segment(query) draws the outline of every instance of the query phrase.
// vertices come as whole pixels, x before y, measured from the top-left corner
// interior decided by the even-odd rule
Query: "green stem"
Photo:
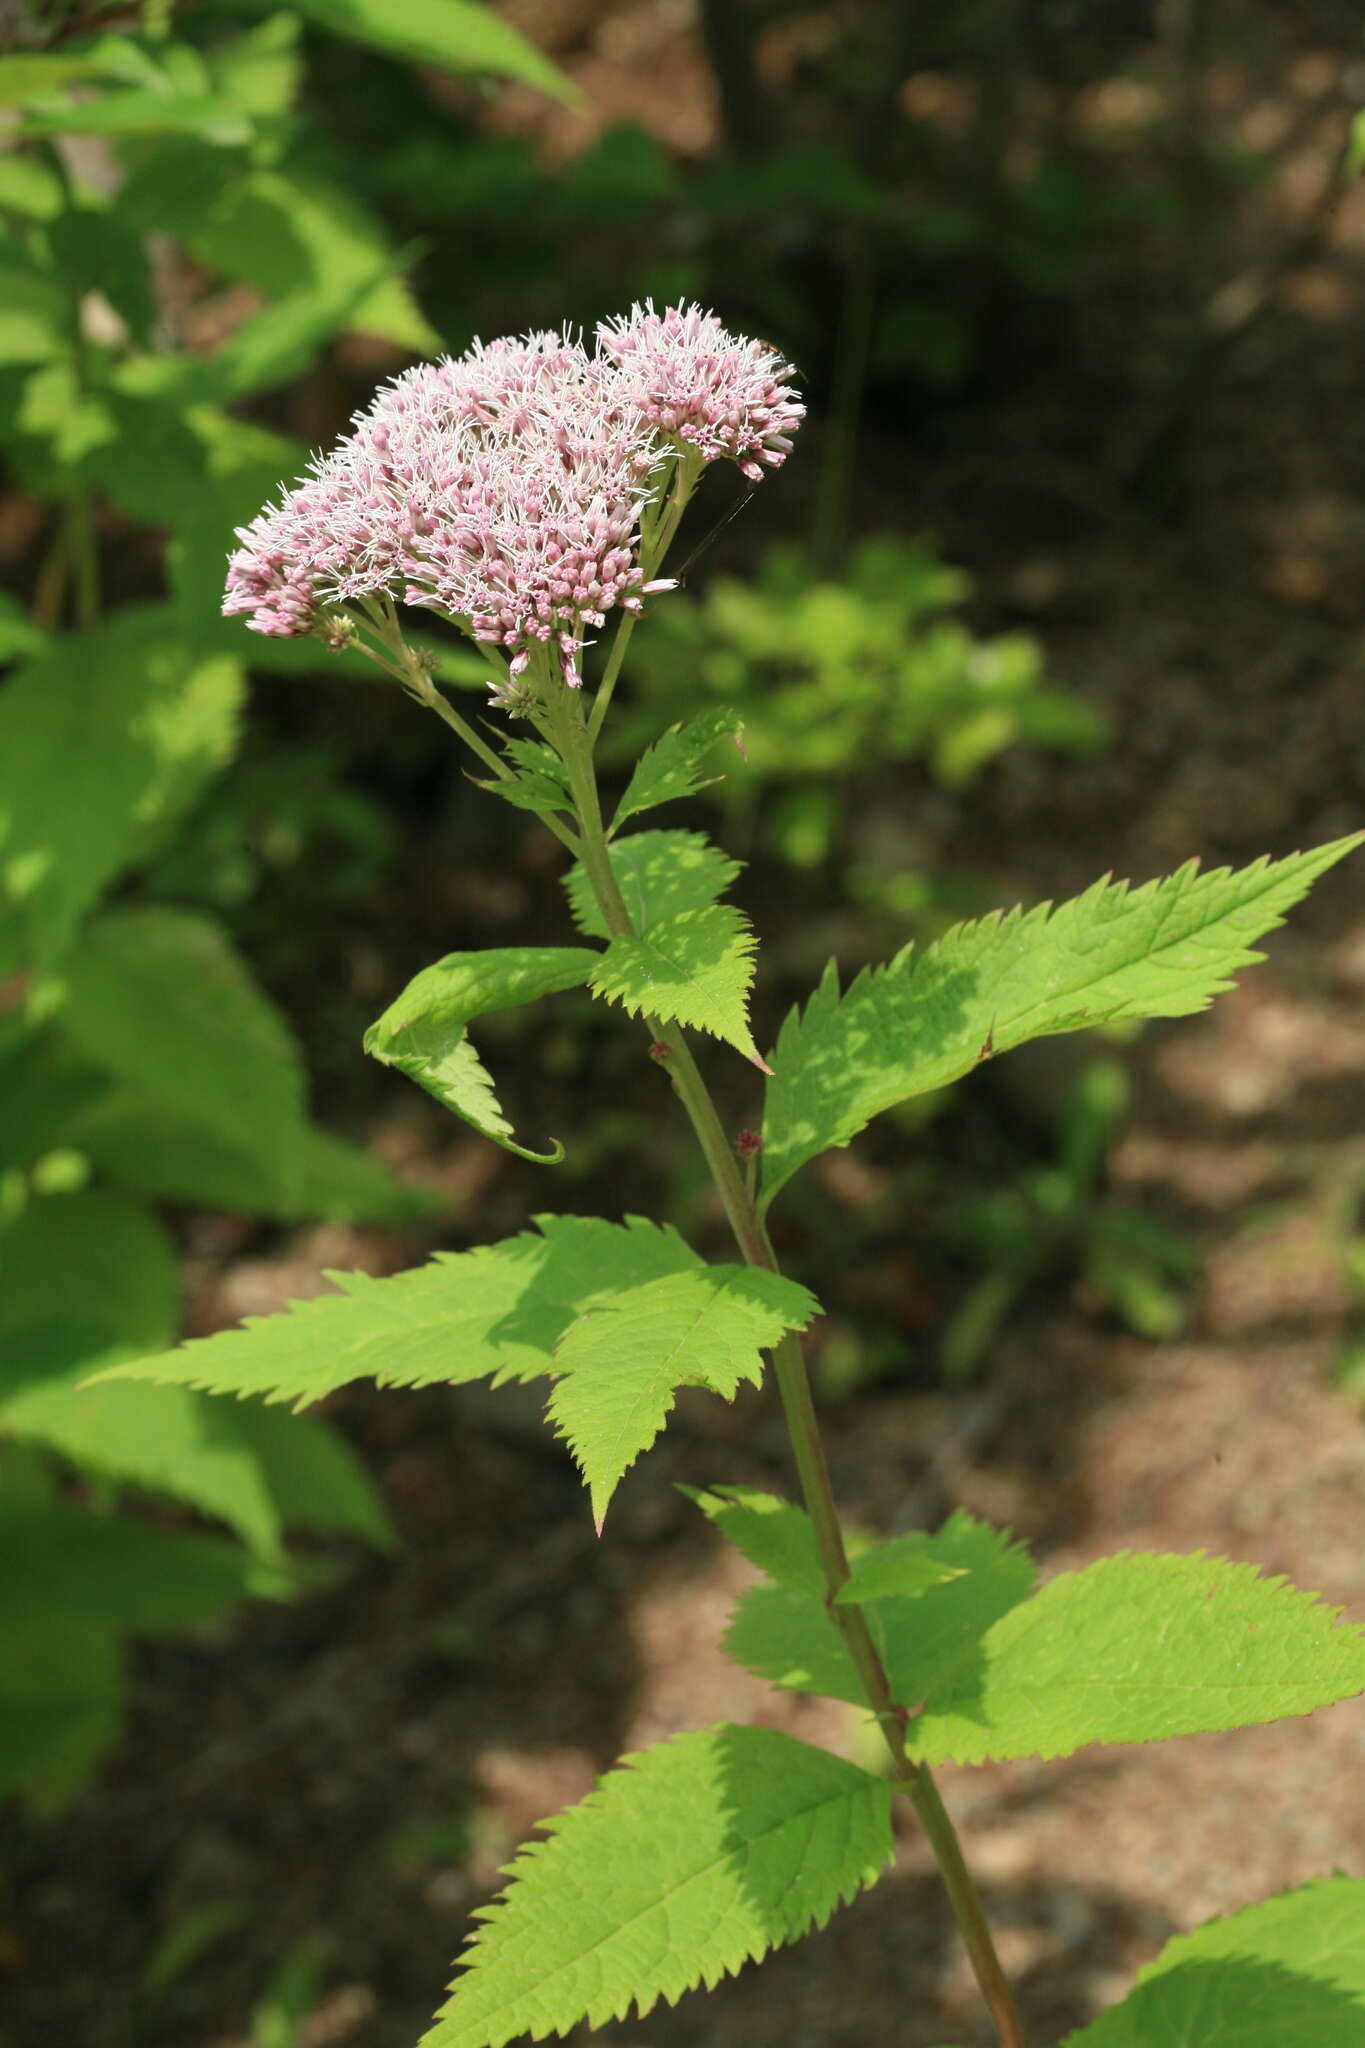
[[[652,580],[660,568],[693,492],[701,466],[690,449],[677,458],[668,486],[651,525],[643,526],[640,559],[643,582]],[[594,745],[604,721],[639,614],[632,611],[622,611],[607,666],[597,690],[587,728],[589,753]]]
[[[1001,2048],[1028,2048],[1023,2027],[955,1831],[928,1770],[905,1755],[908,1711],[896,1702],[887,1673],[860,1606],[839,1604],[836,1596],[851,1574],[806,1366],[798,1339],[789,1332],[773,1351],[774,1370],[805,1503],[814,1530],[826,1581],[828,1611],[843,1637],[888,1750],[893,1778],[912,1804],[929,1840]],[[780,1266],[682,1028],[649,1015],[644,1019],[657,1045],[666,1049],[665,1063],[701,1147],[745,1263],[777,1273]],[[547,724],[562,758],[578,814],[582,863],[607,927],[613,935],[631,935],[635,929],[611,866],[591,758],[591,737],[578,708],[551,684],[546,697]]]
[[[99,624],[102,607],[99,557],[92,496],[88,488],[78,488],[68,506],[68,527],[70,535],[70,550],[75,572],[75,610],[76,622],[81,632],[93,631]]]

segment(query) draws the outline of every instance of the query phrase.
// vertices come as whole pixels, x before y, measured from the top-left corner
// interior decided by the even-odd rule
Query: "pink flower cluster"
[[[657,316],[648,305],[600,332],[595,355],[565,334],[551,332],[475,346],[463,358],[418,366],[381,390],[347,437],[275,506],[237,533],[242,546],[230,557],[224,611],[264,634],[294,636],[316,631],[324,608],[383,595],[442,612],[479,640],[506,648],[514,675],[526,668],[537,645],[556,647],[564,680],[576,686],[584,625],[599,625],[615,605],[637,610],[652,588],[639,561],[641,515],[671,457],[692,448],[707,462],[728,456],[754,477],[783,460],[803,410],[782,378],[791,370],[761,344],[729,336],[713,317],[683,306]]]
[[[695,446],[707,463],[724,457],[735,461],[750,479],[761,482],[765,467],[776,468],[784,461],[805,411],[785,379],[793,370],[767,343],[730,336],[716,317],[692,306],[669,307],[660,315],[648,304],[634,307],[627,317],[598,326],[598,351],[622,369],[632,400],[663,436]]]

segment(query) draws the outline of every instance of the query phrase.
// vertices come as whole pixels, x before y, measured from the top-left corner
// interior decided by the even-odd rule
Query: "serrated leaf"
[[[598,1219],[561,1216],[538,1218],[539,1229],[476,1251],[438,1254],[429,1264],[381,1281],[359,1273],[330,1275],[341,1292],[299,1304],[281,1314],[247,1320],[243,1327],[116,1367],[97,1381],[144,1380],[307,1405],[355,1379],[370,1378],[383,1385],[459,1384],[489,1376],[496,1385],[553,1372],[555,1346],[576,1317],[648,1279],[701,1267],[700,1259],[674,1232],[633,1217],[618,1225]]]
[[[579,96],[562,72],[513,26],[476,0],[405,0],[400,11],[383,0],[296,0],[297,11],[324,27],[414,63],[465,72],[482,72],[520,80],[564,101],[575,102]]]
[[[1132,1993],[1068,2037],[1063,2048],[1153,2048],[1153,2044],[1198,2048],[1354,2048],[1365,2036],[1365,1882],[1339,1873],[1208,1923],[1169,1942],[1155,1961],[1143,1970]]]
[[[1196,862],[1141,888],[1102,880],[1075,900],[963,924],[923,950],[906,950],[885,967],[863,972],[842,998],[833,965],[803,1011],[792,1011],[780,1032],[765,1113],[763,1171],[765,1205],[800,1166],[829,1147],[845,1144],[876,1115],[901,1101],[958,1079],[986,1058],[1036,1037],[1125,1019],[1182,1016],[1201,1010],[1260,956],[1253,943],[1275,928],[1317,877],[1362,841],[1355,835],[1303,854],[1200,875]]]
[[[700,766],[716,742],[726,734],[735,734],[742,723],[737,713],[729,710],[710,711],[685,724],[675,724],[642,755],[613,818],[611,830],[615,835],[628,818],[669,801],[685,798],[717,778],[701,778]]]
[[[451,1998],[421,2048],[497,2048],[520,2034],[564,2034],[580,2019],[595,2027],[625,2017],[633,2003],[643,2017],[661,1997],[672,2005],[689,1988],[717,1980],[826,1921],[835,1908],[875,1880],[892,1856],[888,1786],[849,1763],[772,1730],[725,1725],[680,1737],[624,1761],[579,1805],[547,1823],[549,1839],[526,1848],[513,1866],[505,1899],[486,1911]]]
[[[863,1605],[877,1600],[914,1598],[934,1586],[962,1576],[964,1567],[949,1562],[935,1552],[933,1538],[922,1532],[910,1532],[876,1547],[853,1562],[849,1577],[836,1595],[836,1605]]]
[[[895,1700],[914,1709],[956,1679],[965,1689],[980,1667],[983,1641],[992,1624],[1028,1598],[1034,1570],[1026,1552],[1007,1537],[959,1510],[925,1545],[929,1555],[963,1575],[927,1589],[913,1599],[897,1597],[866,1603],[863,1612],[886,1665]],[[806,1690],[863,1705],[863,1690],[839,1631],[819,1596],[784,1585],[757,1587],[737,1603],[724,1644],[730,1657],[781,1688]]]
[[[552,818],[564,813],[571,817],[575,816],[575,806],[559,757],[545,744],[513,737],[504,742],[504,750],[515,770],[512,776],[478,781],[478,786],[519,808],[539,816]]]
[[[677,1387],[697,1384],[732,1400],[741,1381],[762,1384],[762,1355],[788,1330],[806,1327],[819,1308],[807,1290],[776,1274],[741,1266],[704,1266],[654,1279],[620,1292],[570,1325],[556,1348],[554,1366],[558,1379],[546,1413],[569,1444],[589,1486],[595,1522],[600,1532],[608,1503],[621,1476],[662,1430]]]
[[[743,915],[731,906],[715,905],[707,909],[682,913],[654,925],[639,935],[613,938],[604,956],[599,956],[589,984],[596,995],[622,1004],[629,1013],[696,1027],[727,1041],[767,1073],[753,1040],[747,1018],[747,997],[753,974],[754,937]]]
[[[982,1637],[979,1658],[926,1685],[928,1705],[910,1729],[910,1753],[927,1762],[1062,1756],[1091,1743],[1130,1743],[1256,1724],[1300,1714],[1365,1691],[1365,1630],[1335,1626],[1338,1612],[1283,1581],[1261,1578],[1252,1566],[1204,1556],[1118,1555],[1053,1580],[1031,1600],[1002,1617]]]
[[[556,1141],[548,1153],[538,1154],[513,1141],[489,1077],[466,1035],[471,1020],[490,1011],[515,1007],[586,983],[602,955],[582,948],[503,948],[451,955],[421,972],[365,1034],[364,1048],[372,1057],[405,1073],[473,1127],[511,1152],[541,1163],[557,1163],[564,1150]]]
[[[780,1584],[820,1599],[824,1597],[826,1581],[809,1515],[791,1503],[753,1488],[726,1486],[703,1492],[687,1488],[682,1489],[751,1563]]]
[[[732,884],[741,867],[699,833],[679,830],[638,831],[609,847],[609,861],[636,930],[641,932],[683,913],[709,908]],[[565,879],[572,916],[580,932],[607,941],[612,935],[597,906],[582,863],[575,862]]]
[[[169,1107],[266,1161],[283,1182],[295,1166],[304,1125],[302,1072],[286,1022],[255,986],[219,927],[193,913],[158,907],[111,912],[87,925],[80,948],[63,967],[64,1033],[81,1056],[120,1080],[155,1092]]]

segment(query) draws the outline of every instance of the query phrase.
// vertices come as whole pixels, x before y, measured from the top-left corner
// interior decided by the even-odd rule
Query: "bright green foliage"
[[[682,1488],[731,1542],[759,1569],[779,1584],[822,1599],[827,1585],[809,1515],[789,1502],[752,1488],[727,1486],[703,1492]]]
[[[1260,959],[1252,944],[1277,926],[1318,876],[1361,842],[1358,834],[1304,854],[1201,874],[1193,861],[1167,879],[1137,887],[1103,881],[1056,909],[1044,905],[963,925],[920,952],[907,948],[884,968],[865,971],[842,997],[833,964],[803,1012],[792,1011],[780,1032],[764,1117],[764,1201],[768,1203],[798,1167],[829,1147],[845,1144],[877,1114],[904,1100],[957,1079],[987,1058],[1039,1036],[1128,1019],[1183,1016],[1201,1010],[1245,968]]]
[[[162,610],[123,614],[100,631],[51,644],[0,692],[0,966],[53,959],[116,871],[172,820],[231,752],[243,679],[239,662],[227,656],[195,657]]]
[[[302,1076],[289,1030],[251,981],[219,927],[191,913],[159,907],[112,912],[92,923],[63,971],[65,1031],[79,1053],[118,1080],[155,1093],[172,1111],[204,1127],[210,1134],[269,1163],[283,1179],[304,1121]]]
[[[544,1217],[535,1231],[463,1254],[439,1254],[426,1265],[380,1281],[359,1273],[331,1275],[341,1291],[179,1348],[117,1367],[103,1379],[148,1381],[307,1404],[360,1377],[386,1385],[458,1384],[488,1376],[498,1385],[555,1371],[555,1348],[576,1317],[651,1279],[703,1267],[697,1255],[672,1231],[632,1217],[622,1224],[577,1217]]]
[[[836,1604],[861,1605],[880,1600],[913,1598],[934,1586],[962,1576],[963,1567],[949,1562],[935,1553],[934,1539],[917,1531],[891,1540],[854,1561],[849,1578],[836,1594]]]
[[[826,860],[837,837],[843,779],[897,761],[922,760],[938,781],[960,789],[1005,749],[1025,745],[1088,752],[1102,742],[1104,726],[1089,705],[1048,682],[1038,641],[1016,632],[983,640],[952,614],[970,594],[966,576],[936,559],[922,543],[886,534],[860,542],[834,580],[799,547],[776,545],[747,579],[712,577],[696,599],[683,590],[653,608],[632,642],[632,699],[617,706],[603,737],[615,761],[631,761],[667,720],[694,715],[700,702],[733,707],[743,722],[747,769],[712,792],[712,800],[737,811],[748,807],[760,785],[779,784],[763,811],[768,837],[781,858],[806,866]]]
[[[730,906],[716,904],[708,909],[684,912],[655,924],[638,936],[616,936],[590,979],[594,993],[621,1004],[630,1012],[701,1029],[732,1044],[757,1066],[763,1067],[747,1021],[747,998],[753,975],[754,938],[742,913]]]
[[[588,1484],[599,1532],[611,1496],[622,1475],[662,1429],[678,1386],[697,1384],[732,1400],[741,1381],[762,1383],[762,1355],[788,1330],[806,1327],[819,1308],[805,1288],[772,1273],[739,1266],[698,1266],[627,1289],[571,1324],[555,1350],[555,1370],[561,1375],[546,1412],[568,1442]]]
[[[102,1189],[37,1199],[0,1233],[0,1437],[41,1445],[114,1482],[165,1493],[227,1523],[262,1556],[279,1556],[284,1528],[298,1525],[353,1533],[383,1545],[391,1540],[386,1516],[370,1484],[345,1443],[320,1422],[219,1402],[179,1387],[83,1385],[103,1365],[167,1347],[175,1335],[179,1293],[172,1248],[160,1226],[138,1206]]]
[[[373,1157],[295,1117],[263,1132],[264,1148],[253,1150],[250,1117],[236,1130],[189,1111],[185,1104],[197,1049],[190,1040],[165,1078],[179,1100],[168,1101],[156,1081],[124,1082],[97,1064],[100,1019],[82,1011],[75,1036],[85,1035],[90,1057],[77,1057],[61,1030],[69,1005],[56,1008],[54,1025],[23,1034],[0,1060],[0,1163],[34,1170],[51,1153],[67,1153],[81,1166],[127,1191],[289,1219],[324,1216],[404,1220],[437,1206],[434,1198],[396,1184]],[[215,928],[186,920],[215,956],[226,945]],[[260,994],[243,981],[245,1005],[274,1016]],[[53,979],[42,989],[45,1002],[59,1005],[67,983]],[[120,985],[115,1008],[125,1012],[127,990]],[[296,1059],[286,1032],[290,1065]]]
[[[8,1379],[9,1358],[39,1375],[0,1395],[0,1432],[56,1451],[84,1470],[122,1484],[167,1495],[227,1524],[261,1557],[280,1558],[285,1530],[301,1528],[356,1535],[385,1549],[394,1542],[391,1527],[375,1490],[344,1441],[322,1423],[245,1403],[232,1405],[176,1386],[86,1385],[93,1360],[45,1372],[39,1347],[0,1338],[0,1383]]]
[[[595,2027],[626,2016],[633,2003],[643,2017],[661,1997],[671,2004],[687,1989],[737,1972],[744,1964],[826,1922],[833,1910],[875,1880],[891,1857],[888,1785],[850,1764],[772,1730],[724,1725],[683,1736],[625,1760],[579,1805],[546,1823],[550,1838],[521,1852],[504,1900],[485,1911],[462,1977],[422,2048],[499,2048],[519,2034],[564,2034],[580,2019]]]
[[[102,1174],[123,1187],[143,1195],[293,1221],[314,1218],[360,1219],[402,1222],[443,1206],[436,1197],[397,1184],[374,1157],[321,1129],[305,1126],[292,1132],[282,1167],[230,1140],[226,1133],[191,1118],[151,1089],[112,1087],[68,1121],[64,1137]]]
[[[1249,2048],[1357,2048],[1365,2034],[1365,1881],[1337,1874],[1206,1924],[1169,1942],[1155,1962],[1144,1968],[1132,1993],[1093,2022],[1067,2037],[1066,2048]]]
[[[0,1513],[0,1529],[7,1556],[23,1567],[6,1572],[0,1599],[6,1626],[22,1629],[41,1623],[52,1611],[89,1627],[116,1620],[125,1628],[164,1630],[195,1622],[241,1596],[251,1564],[236,1545],[206,1536],[172,1533],[129,1518],[94,1515],[52,1504],[5,1507]]]
[[[982,1638],[979,1657],[936,1675],[926,1709],[910,1728],[910,1751],[927,1762],[1065,1756],[1089,1743],[1137,1742],[1256,1724],[1312,1710],[1365,1691],[1365,1631],[1335,1626],[1337,1612],[1283,1581],[1262,1578],[1248,1565],[1203,1556],[1118,1555],[1052,1580],[1033,1599],[1002,1617]]]
[[[445,67],[460,72],[483,72],[521,80],[559,98],[573,101],[577,96],[564,75],[509,23],[478,0],[406,0],[400,9],[383,0],[296,0],[298,11],[324,27],[415,63]]]
[[[618,832],[627,818],[664,803],[689,796],[715,777],[703,779],[699,770],[717,741],[725,735],[736,733],[741,723],[736,713],[724,710],[704,714],[684,725],[675,723],[646,751],[637,764],[613,819],[612,832]]]
[[[707,909],[731,886],[741,866],[699,833],[681,830],[650,830],[635,833],[609,847],[610,864],[636,931],[645,931],[685,913]],[[612,936],[597,906],[588,878],[580,863],[575,863],[565,881],[575,925],[587,936],[608,940]]]
[[[482,1134],[522,1157],[552,1164],[564,1155],[558,1143],[541,1155],[514,1142],[489,1077],[466,1035],[469,1022],[486,1012],[530,1003],[544,995],[584,985],[601,957],[597,952],[574,948],[503,948],[451,955],[420,973],[365,1035],[364,1048],[370,1055],[408,1075]]]
[[[215,192],[204,188],[211,155],[202,145],[175,140],[144,157],[124,202],[127,212],[146,229],[157,218],[161,232],[174,231],[203,263],[266,292],[282,306],[325,308],[325,328],[350,327],[416,351],[439,353],[439,340],[394,272],[400,265],[379,227],[352,197],[316,175],[279,168],[255,167],[219,186]],[[300,370],[326,335],[325,330],[298,352]],[[227,362],[241,361],[240,330],[228,344]],[[212,367],[214,378],[223,378],[225,357],[221,350]]]
[[[162,1227],[137,1204],[109,1191],[87,1189],[35,1199],[0,1230],[0,1336],[7,1365],[20,1362],[12,1341],[16,1332],[46,1329],[53,1335],[45,1351],[51,1357],[60,1349],[56,1333],[64,1328],[71,1332],[70,1356],[88,1358],[93,1365],[167,1342],[176,1325],[179,1293],[174,1248]]]
[[[924,1545],[927,1556],[962,1575],[908,1597],[903,1594],[865,1604],[865,1617],[888,1670],[895,1699],[914,1709],[980,1666],[983,1637],[1002,1616],[1028,1599],[1035,1575],[1027,1553],[1001,1533],[959,1511]],[[724,1644],[736,1661],[781,1687],[808,1690],[862,1705],[865,1696],[841,1635],[819,1595],[782,1584],[756,1588],[738,1601]]]
[[[0,1798],[19,1785],[40,1805],[58,1805],[79,1787],[116,1727],[122,1691],[120,1639],[128,1630],[176,1628],[216,1612],[245,1593],[253,1567],[244,1553],[212,1538],[169,1533],[128,1520],[83,1514],[60,1505],[39,1487],[27,1499],[8,1497],[0,1508],[0,1543],[15,1566],[0,1578],[0,1633],[5,1653],[0,1662]]]

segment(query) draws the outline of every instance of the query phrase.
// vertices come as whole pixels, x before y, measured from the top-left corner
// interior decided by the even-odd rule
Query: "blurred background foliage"
[[[0,1785],[51,1806],[70,1798],[117,1735],[126,1638],[199,1625],[249,1595],[281,1601],[349,1571],[393,1536],[363,1459],[336,1424],[149,1387],[74,1391],[97,1365],[277,1303],[328,1263],[386,1269],[515,1227],[545,1194],[534,1172],[450,1131],[360,1059],[360,1033],[412,971],[451,947],[562,937],[554,846],[534,825],[473,792],[439,732],[353,658],[251,637],[217,615],[230,536],[408,361],[486,336],[619,313],[634,297],[696,297],[796,361],[812,407],[796,460],[760,493],[712,475],[678,551],[684,588],[644,622],[603,749],[614,775],[660,727],[712,700],[741,710],[745,742],[689,817],[742,861],[763,949],[760,1037],[837,949],[849,970],[1003,899],[1081,884],[1107,862],[1132,779],[1170,772],[1174,712],[1051,645],[1121,607],[1160,558],[1183,590],[1206,574],[1196,508],[1218,501],[1229,551],[1300,612],[1284,674],[1296,677],[1355,629],[1336,572],[1359,559],[1360,507],[1310,473],[1290,532],[1270,465],[1256,469],[1256,383],[1355,306],[1365,31],[1349,0],[957,0],[930,9],[890,0],[196,0],[0,0],[0,665],[0,1523],[27,1565],[0,1590]],[[1102,1046],[936,1101],[796,1190],[780,1228],[831,1312],[815,1364],[827,1395],[981,1381],[1001,1327],[1041,1294],[1158,1341],[1181,1327],[1200,1256],[1184,1219],[1112,1184],[1132,1093],[1124,1048]],[[569,1206],[676,1214],[696,1239],[716,1232],[705,1189],[625,1034],[573,998],[488,1023],[512,1108],[566,1139]],[[1302,723],[1268,728],[1290,797],[1261,780],[1204,783],[1127,857],[1236,856],[1358,823],[1359,740],[1294,773]],[[308,1928],[254,1989],[257,2040],[292,2040],[324,1953]],[[143,1994],[152,2014],[238,1909],[222,1899],[168,1929]],[[1290,371],[1305,446],[1329,401],[1344,418],[1359,387]],[[480,664],[438,641],[443,681],[478,700]],[[721,1074],[727,1114],[753,1120],[742,1077]]]

